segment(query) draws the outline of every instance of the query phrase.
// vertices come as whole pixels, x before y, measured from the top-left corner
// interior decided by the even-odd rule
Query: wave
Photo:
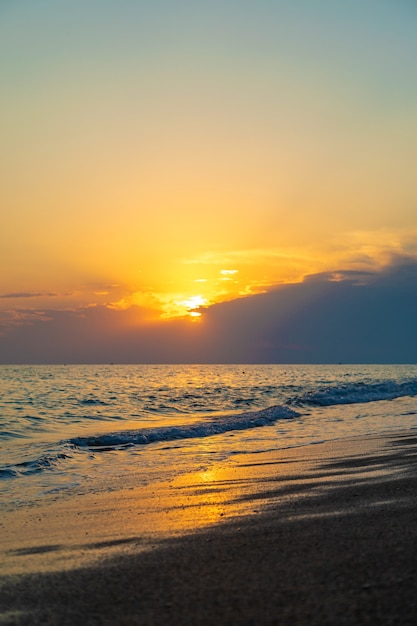
[[[84,398],[77,401],[81,405],[99,405],[108,406],[109,403],[102,400],[98,398],[88,397],[90,398]]]
[[[320,388],[316,390],[307,392],[288,401],[287,404],[298,407],[309,406],[332,406],[342,404],[351,404],[390,400],[401,397],[410,396],[412,397],[417,395],[417,380],[414,379],[401,383],[391,380],[374,383],[359,382],[334,386]]]
[[[71,456],[65,453],[61,452],[60,453],[44,455],[36,459],[23,461],[18,463],[5,465],[0,468],[0,479],[14,478],[20,476],[27,476],[48,470],[55,470],[59,468],[61,461],[71,458]]]
[[[63,453],[57,453],[55,454],[50,454],[44,455],[37,459],[29,461],[26,461],[15,464],[18,472],[19,473],[28,475],[40,472],[46,470],[51,470],[56,469],[59,465],[61,461],[70,458],[70,455]]]
[[[66,442],[77,447],[93,449],[97,451],[103,451],[153,443],[174,441],[179,439],[202,438],[237,430],[242,430],[271,425],[281,419],[292,419],[300,416],[300,413],[286,406],[278,405],[263,410],[235,415],[229,415],[207,421],[177,426],[160,427],[137,430],[129,430],[85,437],[77,437],[70,439]]]
[[[184,413],[184,422],[175,425],[147,427],[130,430],[114,431],[93,436],[78,436],[56,442],[57,455],[48,449],[45,454],[36,459],[23,461],[15,464],[4,464],[0,466],[0,479],[5,480],[20,476],[27,476],[47,471],[62,471],[77,451],[81,453],[101,452],[126,449],[136,446],[143,446],[186,439],[201,439],[234,431],[242,431],[255,428],[271,426],[280,420],[293,420],[301,417],[309,412],[309,408],[385,401],[408,396],[412,397],[417,396],[417,379],[409,379],[401,382],[393,379],[378,380],[323,385],[307,390],[294,386],[285,388],[285,397],[280,400],[281,403],[265,409],[223,414],[214,417],[207,414],[198,421],[187,423],[187,418]],[[0,439],[5,441],[24,436],[11,429],[0,432]],[[104,420],[123,419],[116,414],[112,416],[106,415]],[[91,418],[100,420],[103,416],[95,415],[91,412]],[[295,394],[289,397],[289,392]],[[90,415],[83,418],[88,420]]]
[[[138,445],[173,441],[181,439],[203,438],[238,430],[244,430],[271,425],[282,419],[293,419],[301,416],[302,412],[293,409],[304,407],[332,406],[389,400],[405,396],[417,396],[417,380],[412,380],[400,383],[392,380],[368,383],[359,382],[333,386],[328,386],[309,391],[289,399],[282,405],[276,405],[262,410],[235,414],[230,414],[219,417],[184,425],[129,430],[84,437],[75,437],[65,442],[78,448],[88,448],[97,451],[103,451],[126,448]]]

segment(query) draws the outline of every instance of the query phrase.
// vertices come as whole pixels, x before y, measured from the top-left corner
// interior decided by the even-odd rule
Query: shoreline
[[[417,498],[417,431],[404,431],[356,437],[266,453],[250,454],[161,484],[57,502],[27,510],[7,512],[2,521],[0,600],[0,624],[273,624],[412,624],[417,616],[417,570],[413,557],[417,531],[414,527]]]

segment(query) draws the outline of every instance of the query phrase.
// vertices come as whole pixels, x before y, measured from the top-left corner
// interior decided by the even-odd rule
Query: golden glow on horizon
[[[412,252],[417,233],[409,232],[407,237],[384,228],[373,231],[357,231],[338,235],[337,241],[326,241],[327,250],[321,246],[320,241],[308,248],[261,248],[208,252],[172,262],[168,267],[162,264],[150,268],[152,279],[147,289],[138,289],[143,271],[139,268],[127,284],[116,280],[114,275],[107,280],[96,281],[90,285],[64,284],[64,289],[57,283],[48,284],[45,276],[41,283],[39,277],[34,277],[32,283],[25,282],[21,290],[13,289],[11,283],[0,300],[0,310],[13,312],[5,317],[16,320],[16,315],[12,313],[20,309],[19,320],[30,319],[30,312],[40,310],[74,310],[92,306],[102,306],[117,310],[126,310],[133,306],[141,309],[137,322],[188,316],[191,321],[199,321],[203,317],[197,309],[219,303],[264,292],[277,285],[302,281],[306,275],[329,271],[333,271],[335,276],[339,270],[375,271],[389,264],[392,253]],[[197,282],[199,293],[194,294]]]

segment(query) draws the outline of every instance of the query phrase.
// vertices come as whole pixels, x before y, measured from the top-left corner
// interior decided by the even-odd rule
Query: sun
[[[200,295],[196,295],[198,296],[193,296],[191,297],[178,302],[178,304],[179,304],[185,307],[190,310],[191,310],[207,305],[208,302],[207,299]]]
[[[193,317],[193,321],[197,321],[200,317],[201,319],[202,314],[201,312],[193,310],[194,311],[189,311],[188,314],[192,319]]]
[[[185,315],[189,316],[193,321],[197,321],[201,319],[202,313],[199,311],[200,307],[207,306],[209,301],[201,295],[195,295],[197,296],[192,296],[183,300],[178,300],[174,303],[178,306],[183,310],[185,309]]]

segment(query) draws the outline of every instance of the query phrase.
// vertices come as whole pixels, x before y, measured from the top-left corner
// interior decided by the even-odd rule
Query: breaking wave
[[[398,382],[391,380],[373,383],[359,382],[348,384],[319,388],[313,391],[309,391],[288,401],[288,404],[299,407],[306,406],[332,406],[336,405],[361,403],[390,400],[406,396],[413,396],[417,395],[417,380],[412,380],[404,382]]]
[[[160,427],[136,430],[129,430],[104,434],[96,436],[76,437],[71,439],[67,442],[78,447],[87,447],[95,450],[120,448],[162,442],[167,442],[180,439],[203,438],[232,431],[242,430],[271,425],[281,419],[292,419],[301,415],[289,407],[281,405],[254,412],[250,412],[238,415],[230,415],[207,421],[177,426]]]

